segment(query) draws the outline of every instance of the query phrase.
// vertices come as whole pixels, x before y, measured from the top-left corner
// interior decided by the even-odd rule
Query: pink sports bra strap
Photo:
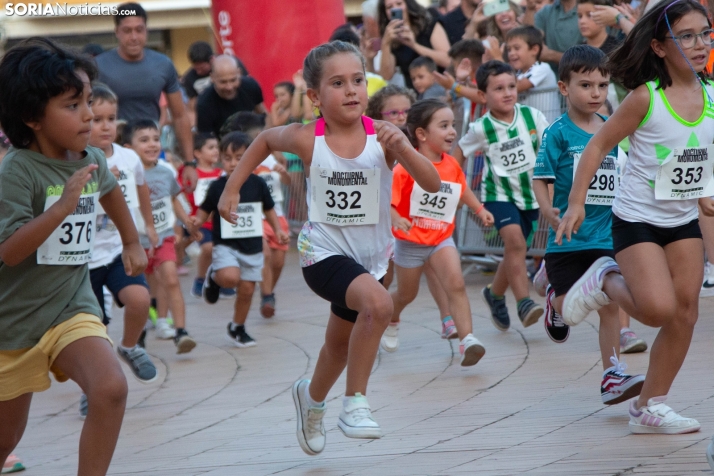
[[[374,124],[372,119],[366,116],[362,116],[362,120],[365,131],[367,135],[375,135]],[[325,130],[325,120],[321,117],[316,121],[315,132],[315,136],[324,136]]]
[[[316,122],[315,132],[315,136],[324,136],[325,130],[325,122],[324,118],[320,117]]]
[[[370,118],[366,116],[362,116],[362,121],[367,135],[373,135],[375,134],[374,125],[373,119]]]

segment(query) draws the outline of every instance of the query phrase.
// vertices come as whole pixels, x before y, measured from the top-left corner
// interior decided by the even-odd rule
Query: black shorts
[[[514,204],[510,202],[485,202],[484,205],[487,210],[493,214],[494,218],[494,225],[498,231],[505,226],[515,224],[520,226],[524,237],[528,246],[530,247],[533,235],[537,227],[539,216],[539,210],[521,210]]]
[[[358,312],[347,307],[346,300],[346,293],[349,286],[358,276],[369,273],[364,267],[351,258],[344,256],[338,255],[329,257],[310,266],[302,268],[304,279],[312,291],[322,298],[331,303],[331,311],[340,318],[352,323],[357,321]],[[383,278],[378,281],[383,282]]]
[[[629,222],[621,219],[613,214],[612,219],[612,230],[613,244],[615,254],[633,245],[647,242],[656,244],[663,248],[667,245],[676,241],[695,238],[702,239],[702,235],[697,218],[686,224],[670,228],[664,228],[640,222]]]
[[[112,294],[116,303],[120,308],[124,306],[118,296],[119,292],[130,285],[140,285],[149,289],[144,274],[134,277],[126,275],[122,259],[120,254],[110,264],[91,270],[90,271],[90,279],[93,291],[101,307],[103,316],[103,323],[105,326],[109,324],[110,319],[106,316],[103,288],[105,285]]]
[[[614,251],[610,249],[593,249],[579,251],[548,253],[544,256],[547,276],[548,280],[554,291],[556,296],[565,295],[571,288],[585,273],[592,264],[598,259],[605,256],[614,258]]]

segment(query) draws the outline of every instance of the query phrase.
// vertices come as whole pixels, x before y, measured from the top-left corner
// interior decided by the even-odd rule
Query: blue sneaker
[[[232,298],[236,296],[236,290],[231,288],[220,288],[220,289],[219,293],[221,298]]]
[[[191,295],[194,297],[198,298],[202,298],[202,292],[203,286],[205,279],[204,277],[196,277],[193,284],[191,291]]]
[[[495,299],[491,293],[491,286],[489,285],[483,289],[482,296],[485,303],[489,306],[491,314],[492,322],[496,328],[502,331],[508,330],[510,326],[510,318],[506,304],[505,297],[501,299]]]

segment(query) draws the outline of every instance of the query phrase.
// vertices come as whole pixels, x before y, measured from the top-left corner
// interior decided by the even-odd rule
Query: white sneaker
[[[636,408],[637,399],[632,399],[629,410],[630,418],[629,427],[632,433],[639,434],[678,434],[689,433],[699,431],[700,425],[696,419],[682,417],[665,404],[666,396],[662,396],[649,399],[646,407]]]
[[[593,263],[583,275],[570,289],[566,294],[563,302],[562,317],[564,322],[568,325],[573,326],[578,324],[587,317],[590,312],[595,311],[611,303],[610,299],[602,290],[603,280],[606,274],[610,272],[619,272],[619,268],[616,262],[610,257],[601,257]]]
[[[474,365],[479,362],[486,352],[485,347],[472,334],[468,334],[461,342],[459,348],[461,356],[461,366],[465,367]]]
[[[703,283],[700,292],[700,297],[714,296],[714,266],[708,261],[705,262],[704,277]]]
[[[394,324],[390,323],[384,333],[381,339],[381,347],[387,352],[394,352],[398,349],[399,345],[398,333],[399,323]]]
[[[378,439],[382,437],[381,429],[379,425],[372,417],[371,410],[366,398],[358,392],[347,400],[339,417],[338,426],[347,437],[353,438]]]
[[[707,454],[706,452],[707,460],[712,470],[714,471],[714,436],[707,449]]]
[[[323,418],[327,407],[324,403],[321,407],[309,407],[306,393],[309,386],[310,380],[303,379],[295,382],[292,388],[292,393],[297,412],[297,435],[298,441],[303,451],[309,455],[316,455],[323,451],[326,441],[326,435]]]
[[[158,318],[156,324],[156,337],[159,339],[173,339],[175,336],[175,330],[168,324],[167,319],[163,318]]]

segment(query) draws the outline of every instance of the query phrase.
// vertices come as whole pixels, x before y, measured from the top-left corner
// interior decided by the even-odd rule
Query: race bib
[[[524,141],[519,137],[496,143],[490,145],[488,156],[494,171],[496,175],[503,177],[513,176],[531,170],[535,167],[536,157],[532,143],[528,141]]]
[[[614,198],[619,188],[619,172],[616,158],[608,154],[603,160],[591,181],[588,189],[586,198],[585,205],[593,205],[612,206]],[[581,153],[574,153],[573,178],[575,177],[576,171],[581,158]]]
[[[361,225],[372,225],[379,223],[379,193],[380,169],[367,169],[348,171],[339,171],[312,166],[310,170],[311,184],[309,221],[324,223],[340,226]]]
[[[199,207],[205,199],[206,195],[211,183],[217,179],[215,178],[202,178],[198,180],[193,195],[195,205]]]
[[[685,200],[702,198],[714,195],[714,184],[712,180],[714,151],[714,144],[702,147],[692,147],[688,148],[680,147],[674,148],[663,164],[659,168],[655,180],[655,198],[659,200]]]
[[[126,202],[129,209],[135,209],[139,208],[139,203],[135,175],[132,170],[128,169],[126,170],[120,170],[118,179],[117,180],[119,186],[124,196]],[[97,215],[105,214],[103,207],[97,201]]]
[[[280,174],[277,172],[270,172],[259,174],[262,179],[263,178],[268,186],[272,198],[275,203],[280,203],[283,201],[283,197],[282,186],[280,180]]]
[[[46,265],[81,265],[91,261],[96,224],[97,208],[99,201],[99,192],[88,195],[82,195],[79,200],[74,212],[66,217],[61,224],[37,250],[37,264]],[[62,197],[58,196],[47,196],[44,210],[46,211]]]
[[[239,203],[237,213],[236,224],[234,225],[222,218],[220,219],[221,227],[221,239],[236,239],[258,237],[262,237],[263,233],[262,216],[262,202]]]
[[[172,228],[175,222],[175,215],[173,209],[172,198],[169,196],[151,202],[153,222],[156,233],[160,235],[162,233]],[[143,218],[139,215],[137,218],[137,229],[140,234],[146,235],[146,230]]]
[[[429,193],[425,191],[416,183],[414,184],[410,199],[410,216],[428,218],[448,223],[452,223],[461,197],[461,184],[450,182],[442,182],[439,192],[435,193]]]

